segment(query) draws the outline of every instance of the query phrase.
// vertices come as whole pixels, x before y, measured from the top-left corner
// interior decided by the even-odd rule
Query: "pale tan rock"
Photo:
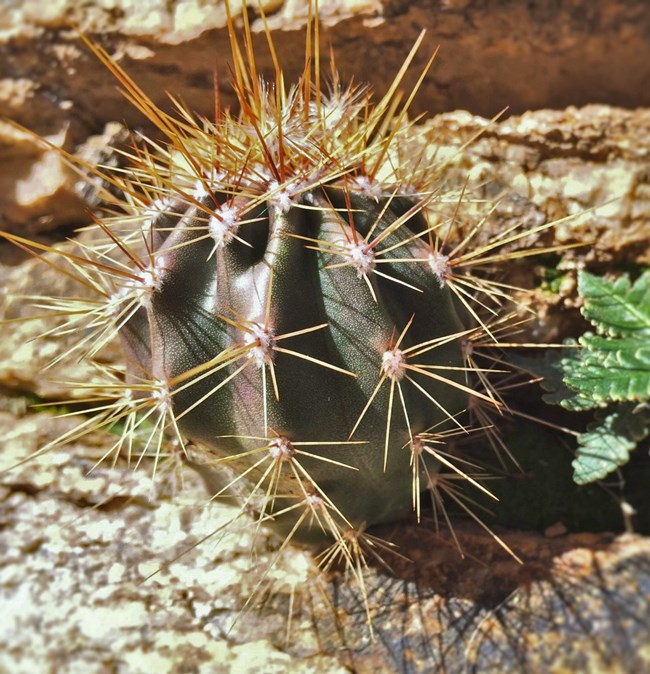
[[[650,66],[646,54],[650,13],[644,0],[534,2],[530,3],[491,1],[485,3],[375,0],[321,0],[319,7],[323,24],[321,36],[322,58],[327,59],[331,43],[344,79],[370,83],[379,94],[385,91],[421,30],[428,29],[425,43],[404,86],[408,91],[430,54],[440,45],[440,53],[415,105],[416,112],[439,112],[461,108],[490,117],[507,106],[516,115],[528,109],[558,108],[595,102],[631,107],[650,104],[647,82]],[[210,115],[212,104],[211,91],[215,61],[222,65],[223,101],[228,99],[226,14],[223,0],[149,0],[145,3],[126,0],[80,3],[70,0],[48,3],[47,11],[39,12],[40,0],[12,0],[4,5],[0,49],[6,78],[32,80],[38,105],[25,106],[15,114],[29,127],[60,118],[59,99],[72,101],[73,113],[89,132],[110,120],[126,121],[132,127],[139,121],[125,109],[114,87],[72,32],[64,28],[75,24],[89,36],[102,35],[101,42],[146,88],[157,102],[165,101],[165,90],[180,94],[192,109]],[[270,1],[263,3],[271,27],[282,32],[277,48],[288,82],[294,79],[303,67],[304,27],[308,14],[306,0]],[[261,72],[272,73],[272,64],[262,34],[255,41]],[[263,25],[254,3],[249,3],[253,29],[259,32]],[[80,53],[62,58],[61,46],[71,46]],[[231,2],[233,16],[240,15],[241,2]]]
[[[134,672],[211,673],[272,672],[342,674],[347,671],[382,674],[431,672],[434,666],[455,674],[468,670],[519,673],[520,655],[525,652],[532,671],[647,671],[649,630],[647,589],[650,578],[650,543],[641,537],[582,534],[549,539],[539,534],[509,532],[503,535],[526,562],[518,565],[476,526],[458,524],[456,532],[467,555],[462,560],[449,534],[438,536],[425,526],[400,526],[393,539],[412,562],[391,556],[393,578],[372,564],[365,577],[368,605],[374,619],[375,639],[370,639],[361,591],[351,579],[317,578],[309,553],[290,547],[278,555],[279,542],[242,517],[231,528],[221,529],[238,512],[232,506],[207,501],[202,484],[191,471],[183,471],[184,490],[178,491],[179,473],[166,463],[159,468],[157,486],[152,485],[150,458],[135,472],[121,459],[94,467],[112,439],[98,434],[71,443],[2,475],[0,502],[0,599],[4,616],[0,633],[0,671],[15,672]],[[45,414],[0,412],[0,436],[6,439],[0,457],[0,470],[23,459],[47,438],[66,432],[75,420]],[[261,600],[247,604],[253,592]]]
[[[37,260],[30,259],[16,267],[2,269],[2,286],[0,290],[0,320],[6,321],[2,324],[3,338],[0,342],[0,381],[4,386],[31,391],[40,397],[50,399],[87,398],[89,394],[84,386],[105,381],[105,376],[87,362],[79,361],[82,351],[76,350],[66,356],[66,352],[78,343],[82,335],[74,327],[74,315],[58,316],[56,306],[47,309],[39,305],[39,297],[62,298],[68,297],[96,299],[94,294],[57,269]],[[113,339],[97,358],[105,364],[121,363],[122,353]],[[72,271],[63,260],[50,256],[53,263]],[[72,331],[64,328],[72,317]],[[80,252],[76,246],[68,245],[67,250]],[[51,364],[59,358],[58,364]]]
[[[539,110],[488,125],[485,119],[471,116],[463,112],[446,113],[426,122],[423,129],[424,141],[429,143],[431,156],[448,160],[446,179],[457,185],[463,184],[469,176],[475,195],[489,199],[502,198],[503,209],[508,209],[516,200],[537,212],[541,222],[569,218],[552,230],[553,241],[558,244],[581,242],[586,247],[576,252],[576,257],[603,263],[614,259],[639,264],[650,263],[650,111],[643,109],[631,111],[605,106],[592,105],[582,108],[569,108],[565,111]],[[480,132],[480,137],[461,152],[459,148]]]
[[[0,593],[3,609],[3,627],[0,631],[0,671],[29,671],[104,672],[116,668],[131,672],[289,672],[305,674],[314,670],[341,674],[345,671],[333,651],[321,654],[315,637],[303,640],[300,647],[309,649],[309,658],[298,658],[284,647],[282,633],[286,618],[282,604],[265,623],[254,619],[255,630],[247,631],[252,619],[243,612],[248,595],[263,578],[259,573],[274,557],[277,544],[251,526],[238,526],[192,550],[193,545],[229,521],[237,510],[216,503],[206,506],[202,486],[195,475],[185,472],[183,493],[170,499],[170,475],[154,487],[149,476],[151,462],[135,473],[121,462],[92,468],[112,438],[97,436],[95,442],[71,443],[2,475],[3,489],[0,493],[1,538]],[[67,431],[76,420],[31,413],[21,417],[0,411],[0,433],[5,440],[0,457],[0,472],[36,450],[45,436],[54,437]],[[311,633],[308,625],[296,624],[295,633]],[[288,573],[304,553],[294,551]],[[275,578],[282,578],[283,562],[274,570]],[[257,555],[257,564],[251,565],[251,553]],[[182,553],[177,562],[165,562]],[[236,629],[225,639],[228,629]]]
[[[50,149],[36,137],[5,122],[0,122],[0,159],[5,169],[0,171],[0,221],[13,224],[15,228],[31,223],[37,229],[51,229],[79,218],[86,206],[75,191],[75,185],[79,178],[56,149]],[[66,141],[66,129],[61,129],[58,133],[45,139],[55,147],[63,149]],[[22,230],[26,233],[31,229],[28,225]]]

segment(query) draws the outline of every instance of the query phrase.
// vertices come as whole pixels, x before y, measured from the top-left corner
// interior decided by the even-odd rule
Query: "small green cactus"
[[[320,520],[316,504],[330,511],[326,516],[355,527],[403,518],[412,510],[411,450],[416,435],[451,423],[467,406],[468,387],[463,383],[461,341],[463,326],[450,290],[440,284],[427,264],[427,246],[417,237],[428,228],[419,208],[392,197],[373,197],[359,192],[352,175],[335,181],[309,183],[284,205],[265,185],[251,185],[242,196],[236,185],[221,185],[194,205],[180,204],[151,222],[155,231],[164,221],[163,244],[152,252],[155,267],[139,281],[140,307],[120,331],[126,344],[143,345],[133,350],[136,375],[154,377],[168,390],[180,433],[196,442],[202,470],[225,463],[258,487],[268,502],[263,509],[273,524],[292,528],[295,520],[303,517],[305,507]],[[301,530],[317,529],[309,516]],[[236,229],[231,237],[222,238],[222,231]],[[404,264],[404,257],[422,264]]]
[[[155,472],[169,434],[177,438],[178,456],[202,473],[214,498],[234,498],[263,523],[284,532],[286,540],[329,541],[354,568],[358,536],[368,526],[420,514],[421,492],[430,491],[437,512],[448,497],[476,519],[454,479],[490,494],[472,475],[474,467],[443,446],[447,437],[493,426],[489,419],[509,411],[490,378],[504,375],[499,336],[510,334],[512,287],[495,279],[495,265],[541,251],[517,246],[520,240],[554,225],[550,223],[531,229],[511,227],[488,243],[476,244],[483,220],[463,229],[444,204],[463,201],[463,193],[443,194],[425,147],[416,152],[409,143],[407,111],[414,94],[400,107],[399,84],[423,38],[418,41],[385,97],[374,105],[365,88],[343,88],[335,77],[328,92],[321,89],[318,58],[309,59],[298,84],[287,90],[279,68],[272,86],[258,78],[247,23],[243,50],[231,29],[234,88],[241,109],[238,115],[219,109],[214,120],[198,120],[180,105],[178,119],[160,110],[103,50],[90,45],[123,85],[128,97],[166,137],[166,142],[146,139],[123,153],[130,166],[110,172],[95,170],[109,186],[104,195],[116,215],[98,220],[91,242],[81,242],[79,252],[56,248],[46,261],[94,295],[90,299],[40,298],[64,320],[59,333],[79,332],[80,338],[68,353],[93,359],[110,339],[119,334],[126,358],[124,371],[103,370],[111,379],[104,387],[88,386],[97,416],[49,444],[42,452],[94,429],[121,426],[123,433],[107,454],[154,458]],[[40,252],[48,248],[6,233],[2,236],[23,247]]]

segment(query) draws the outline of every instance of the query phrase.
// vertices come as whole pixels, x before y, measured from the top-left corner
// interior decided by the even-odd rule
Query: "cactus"
[[[502,262],[541,251],[517,246],[521,240],[555,225],[512,227],[488,243],[476,244],[483,220],[464,229],[458,225],[458,207],[465,193],[443,193],[438,181],[443,165],[431,168],[426,149],[412,150],[407,112],[418,87],[400,108],[399,84],[422,41],[421,36],[386,95],[374,105],[367,89],[342,86],[335,76],[327,92],[321,86],[317,47],[297,85],[287,90],[279,66],[272,86],[257,76],[248,23],[241,48],[231,24],[234,88],[241,109],[237,115],[218,108],[215,120],[197,119],[179,104],[176,118],[160,110],[99,46],[90,46],[122,83],[128,97],[166,137],[166,142],[146,139],[123,153],[131,165],[113,172],[92,168],[109,185],[104,194],[116,214],[98,220],[92,236],[75,252],[55,248],[45,262],[78,281],[92,298],[40,298],[63,319],[59,334],[80,333],[79,341],[65,354],[93,359],[117,333],[125,350],[125,372],[102,370],[113,379],[103,387],[88,385],[96,416],[48,444],[43,452],[94,429],[122,426],[123,432],[107,454],[154,458],[155,472],[169,434],[176,437],[176,456],[202,473],[214,498],[233,498],[263,524],[276,528],[289,540],[334,541],[325,566],[339,553],[352,564],[365,527],[420,514],[421,491],[431,491],[435,509],[444,508],[445,495],[476,519],[454,479],[490,494],[473,475],[474,466],[441,446],[450,435],[470,433],[473,418],[485,429],[485,418],[509,411],[489,378],[503,371],[503,361],[490,353],[510,331],[512,288],[496,280],[491,268]],[[38,253],[49,248],[6,233],[3,237]],[[449,215],[448,202],[459,202]]]
[[[219,496],[252,488],[244,500],[262,514],[263,520],[297,538],[338,537],[343,530],[405,518],[414,506],[412,460],[420,433],[456,424],[472,391],[464,381],[461,338],[466,329],[452,292],[432,270],[425,196],[412,196],[398,175],[377,179],[393,136],[367,139],[378,113],[360,120],[366,99],[357,92],[335,88],[328,97],[306,89],[306,79],[288,94],[257,91],[242,101],[243,114],[235,120],[224,115],[206,131],[193,128],[181,154],[189,166],[181,174],[176,156],[155,159],[160,182],[145,225],[145,255],[129,252],[135,265],[135,278],[116,283],[110,302],[114,316],[125,316],[118,332],[128,355],[130,379],[160,383],[153,395],[168,405],[179,434],[195,443],[192,460]],[[233,477],[220,489],[212,473],[226,465]],[[426,471],[437,472],[436,459],[420,451]],[[154,174],[149,163],[140,167],[148,188]]]
[[[428,248],[415,237],[427,228],[416,206],[403,206],[394,198],[362,195],[344,179],[307,186],[284,206],[262,186],[253,185],[244,192],[226,184],[192,205],[180,204],[152,222],[155,231],[160,219],[169,230],[162,244],[152,252],[155,277],[132,318],[120,329],[141,371],[151,375],[168,390],[180,432],[197,443],[202,469],[223,462],[257,486],[270,503],[263,509],[278,526],[303,504],[319,519],[318,506],[332,511],[328,515],[356,527],[404,518],[412,507],[410,451],[417,435],[450,422],[466,408],[468,387],[462,382],[461,322],[449,289],[442,287],[425,265],[400,263],[405,254],[426,262]],[[221,238],[228,217],[237,223],[237,236]]]

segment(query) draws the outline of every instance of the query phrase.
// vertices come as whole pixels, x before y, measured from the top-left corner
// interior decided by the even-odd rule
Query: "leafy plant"
[[[559,359],[547,359],[546,387],[552,391],[544,399],[573,411],[596,410],[595,418],[586,431],[578,436],[578,446],[573,465],[575,482],[582,484],[601,479],[629,460],[630,453],[650,432],[650,271],[645,271],[632,283],[627,275],[614,280],[598,277],[582,270],[578,277],[578,291],[584,302],[582,313],[593,326],[596,332],[587,332],[569,347],[569,354]]]

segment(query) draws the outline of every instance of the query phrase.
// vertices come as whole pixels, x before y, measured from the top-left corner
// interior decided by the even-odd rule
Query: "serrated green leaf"
[[[576,393],[593,401],[595,406],[604,405],[610,402],[632,401],[639,402],[650,399],[650,340],[641,340],[633,338],[610,339],[596,335],[585,334],[579,341],[584,348],[580,350],[577,358],[563,359],[562,364],[565,373],[564,383]]]
[[[581,271],[578,277],[578,289],[585,302],[582,313],[594,326],[599,333],[617,337],[650,337],[650,271],[644,272],[632,285],[628,276],[622,276],[612,281]]]
[[[558,403],[569,410],[580,411],[599,407],[604,409],[597,413],[595,422],[578,438],[579,444],[573,465],[575,483],[585,484],[604,477],[628,461],[630,452],[650,433],[650,344],[650,270],[646,270],[632,285],[628,277],[622,277],[612,282],[581,271],[579,277],[579,291],[584,300],[583,315],[592,323],[598,334],[586,333],[579,340],[578,346],[558,359],[546,358],[544,364],[545,388],[551,392],[544,397],[547,402]]]
[[[537,378],[541,379],[540,384],[544,391],[543,400],[549,404],[561,405],[566,409],[574,411],[581,411],[591,409],[599,405],[589,398],[582,395],[577,391],[568,387],[564,380],[566,374],[579,360],[581,351],[573,341],[566,341],[566,349],[556,350],[547,350],[542,358],[537,358],[512,355],[510,359],[510,363]]]
[[[612,412],[599,419],[589,427],[588,431],[580,435],[576,457],[572,463],[574,471],[574,481],[579,484],[586,484],[605,477],[628,461],[630,452],[634,450],[637,444],[650,434],[650,410],[648,406],[620,405]]]

